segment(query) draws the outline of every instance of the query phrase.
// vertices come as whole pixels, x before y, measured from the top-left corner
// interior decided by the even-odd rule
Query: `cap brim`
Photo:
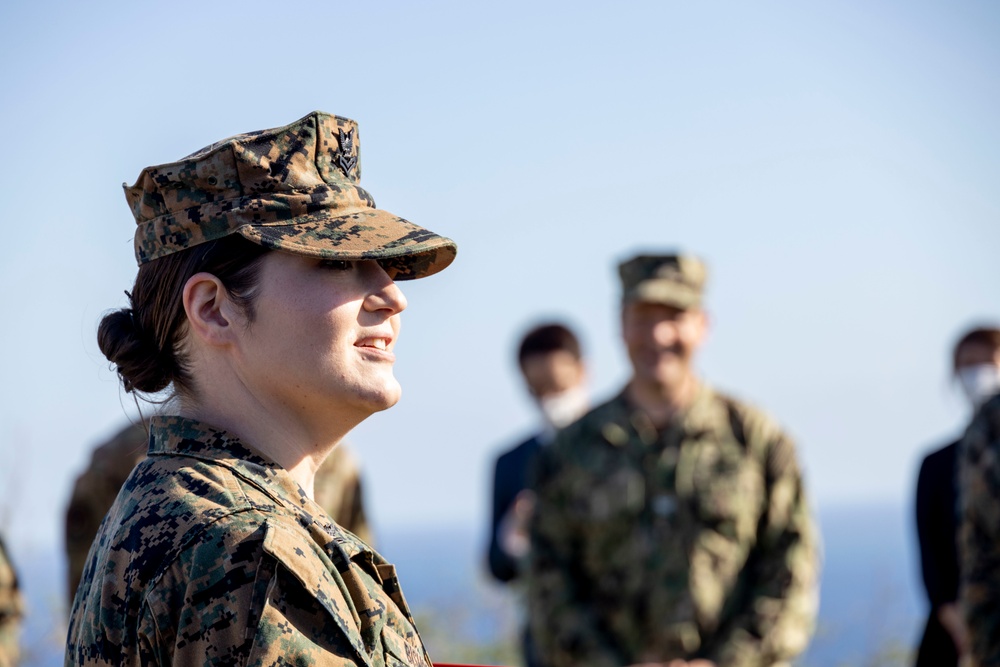
[[[659,280],[654,279],[640,282],[622,296],[624,302],[646,302],[666,305],[681,309],[695,308],[701,306],[701,296],[699,291],[673,281]]]
[[[376,259],[387,269],[395,280],[419,279],[437,273],[452,263],[458,251],[455,242],[390,213],[377,209],[365,209],[355,213],[335,215],[333,210],[321,211],[279,222],[245,224],[234,231],[247,239],[266,247],[318,258],[351,260]]]

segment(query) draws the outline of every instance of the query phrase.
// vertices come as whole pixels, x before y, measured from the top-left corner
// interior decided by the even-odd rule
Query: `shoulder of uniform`
[[[247,591],[261,583],[267,585],[283,570],[323,606],[339,609],[350,609],[344,601],[322,548],[311,539],[307,530],[290,518],[259,509],[244,509],[176,528],[171,527],[171,522],[161,522],[161,530],[155,523],[145,531],[146,544],[156,544],[158,548],[142,547],[132,553],[127,548],[110,550],[110,559],[125,557],[122,569],[135,571],[135,576],[125,573],[141,593],[143,603],[155,617],[173,618],[185,607],[203,608],[213,606],[218,601],[237,599],[253,608],[240,608],[239,613],[261,613],[255,605],[264,604],[255,591],[252,601]]]
[[[772,476],[779,476],[798,470],[796,448],[793,440],[769,413],[745,401],[720,392],[713,392],[713,398],[727,414],[733,434],[747,449],[748,453],[762,463]]]
[[[122,531],[142,529],[144,535],[155,533],[167,544],[185,541],[184,535],[200,526],[219,527],[214,523],[223,519],[227,523],[251,520],[255,512],[272,513],[277,509],[274,501],[262,491],[244,481],[228,468],[191,459],[154,457],[141,462],[125,485],[112,511],[123,517]],[[164,532],[176,533],[172,537]]]
[[[756,405],[741,398],[737,398],[727,393],[715,390],[711,390],[715,401],[719,402],[734,418],[739,420],[746,431],[747,437],[761,437],[774,438],[782,435],[782,430],[778,422],[767,412]]]
[[[240,551],[246,552],[251,545],[262,544],[265,539],[267,525],[271,517],[269,513],[256,508],[252,508],[218,514],[188,527],[188,531],[178,531],[174,560],[183,567],[189,565],[202,569],[208,565],[215,558],[221,562],[227,559],[233,560]]]
[[[145,460],[138,465],[126,488],[140,495],[174,501],[188,507],[220,507],[230,509],[237,509],[248,503],[247,490],[252,487],[228,467],[188,457],[154,457]]]
[[[244,585],[246,577],[226,576],[236,565],[248,573],[255,572],[257,563],[246,563],[257,553],[264,536],[262,529],[268,514],[254,509],[237,511],[199,508],[197,503],[165,500],[161,503],[142,503],[106,537],[101,542],[104,561],[92,576],[105,580],[124,592],[123,586],[141,597],[145,604],[161,611],[176,606],[178,597],[189,594],[188,583],[195,581],[203,588],[222,582],[213,594],[221,594],[221,588]]]

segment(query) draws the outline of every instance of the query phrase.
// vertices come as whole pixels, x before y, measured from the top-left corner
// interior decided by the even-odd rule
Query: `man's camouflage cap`
[[[177,162],[144,168],[134,186],[122,185],[136,221],[135,253],[139,265],[181,250],[235,233],[262,246],[325,259],[355,260],[376,259],[398,280],[426,277],[449,266],[458,251],[455,242],[377,208],[371,195],[359,186],[360,170],[358,131],[356,121],[317,111],[287,126],[238,135],[211,145]]]
[[[623,262],[618,266],[623,288],[623,303],[636,302],[660,303],[682,309],[701,307],[702,295],[707,275],[707,269],[703,261],[691,255],[681,254],[644,255],[636,256]]]

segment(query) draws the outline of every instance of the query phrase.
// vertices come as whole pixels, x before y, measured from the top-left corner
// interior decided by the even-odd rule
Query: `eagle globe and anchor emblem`
[[[356,167],[358,159],[355,149],[355,140],[356,128],[351,128],[350,130],[339,132],[339,141],[340,149],[337,158],[337,163],[347,176],[350,176],[350,172]]]

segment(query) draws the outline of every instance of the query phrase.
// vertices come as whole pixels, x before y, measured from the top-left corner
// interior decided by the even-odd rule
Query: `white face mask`
[[[561,428],[573,422],[587,411],[589,404],[587,393],[583,386],[578,386],[557,394],[546,396],[538,400],[538,404],[544,418],[548,425],[555,429]]]
[[[1000,393],[1000,367],[988,363],[963,367],[957,370],[958,380],[967,398],[972,405],[974,410],[978,408],[995,394]]]

